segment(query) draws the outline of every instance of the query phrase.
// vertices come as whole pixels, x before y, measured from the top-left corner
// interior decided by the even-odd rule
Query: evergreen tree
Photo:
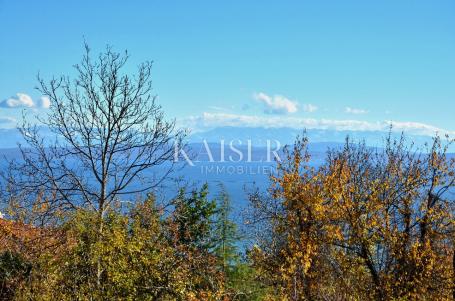
[[[216,219],[214,229],[214,237],[215,243],[214,252],[220,260],[222,270],[224,274],[229,274],[231,268],[239,259],[239,252],[237,244],[239,243],[240,237],[237,228],[237,224],[230,219],[230,217],[232,210],[230,197],[222,183],[218,186],[220,190],[217,199],[218,202]]]
[[[240,245],[242,241],[242,237],[238,230],[237,223],[231,219],[232,211],[231,199],[224,185],[219,183],[219,193],[217,197],[217,210],[213,237],[215,245],[213,252],[218,259],[218,264],[224,276],[225,297],[229,300],[262,300],[265,295],[264,287],[257,281],[258,277],[256,270],[250,266],[250,262],[241,256]]]
[[[177,238],[179,243],[207,251],[212,247],[211,226],[212,228],[213,219],[216,212],[216,200],[208,200],[208,185],[206,182],[199,190],[194,189],[188,197],[186,194],[186,190],[182,189],[174,202],[175,208],[173,215],[173,222],[177,227]]]

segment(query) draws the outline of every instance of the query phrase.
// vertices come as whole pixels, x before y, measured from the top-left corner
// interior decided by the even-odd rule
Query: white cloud
[[[306,113],[307,112],[311,113],[316,111],[317,109],[318,111],[318,107],[316,105],[310,104],[305,104],[303,105],[303,109]]]
[[[357,131],[382,131],[387,132],[391,125],[394,132],[399,132],[403,131],[408,134],[432,136],[436,133],[442,135],[446,134],[455,135],[455,131],[448,131],[434,126],[416,122],[404,122],[388,120],[373,122],[358,120],[342,120],[326,119],[304,118],[277,116],[262,117],[262,116],[243,115],[222,113],[209,113],[205,112],[200,116],[192,116],[178,121],[180,125],[189,128],[196,132],[224,126],[241,127],[256,127],[275,128],[286,127],[298,129],[319,129]]]
[[[284,114],[293,113],[297,112],[298,108],[297,109],[298,103],[287,98],[285,96],[279,95],[270,96],[262,92],[253,94],[254,99],[263,103],[265,107],[264,112],[270,114]]]
[[[0,102],[0,107],[7,108],[42,108],[46,109],[50,107],[50,101],[48,97],[46,96],[42,96],[39,100],[35,101],[28,95],[24,93],[17,93],[16,96],[13,96],[4,100]]]
[[[0,106],[3,107],[9,108],[26,107],[33,107],[34,103],[32,99],[29,95],[22,93],[17,93],[16,96],[11,97],[6,99],[1,102],[0,101]]]
[[[40,97],[39,106],[42,108],[46,109],[50,108],[50,101],[49,97],[45,96],[41,96],[43,97]]]
[[[347,107],[345,107],[345,113],[352,114],[357,114],[355,115],[363,114],[367,114],[368,112],[367,110],[355,108]]]

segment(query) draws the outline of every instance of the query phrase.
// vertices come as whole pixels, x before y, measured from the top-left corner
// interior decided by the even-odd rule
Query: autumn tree
[[[254,194],[251,198],[254,214],[251,221],[254,225],[259,222],[258,232],[262,233],[256,245],[250,252],[256,267],[265,274],[264,280],[276,287],[279,296],[292,300],[312,300],[321,295],[324,282],[330,279],[329,273],[322,277],[324,271],[329,264],[327,255],[329,242],[340,232],[331,223],[331,213],[328,201],[324,196],[323,176],[318,169],[310,165],[310,156],[307,146],[308,142],[306,138],[297,141],[293,148],[284,150],[285,161],[278,163],[278,174],[271,177],[271,186],[269,196]],[[267,230],[265,237],[263,230]],[[264,225],[264,221],[269,224]]]
[[[451,142],[445,143],[438,137],[425,149],[417,149],[403,139],[394,139],[389,135],[384,148],[371,148],[362,143],[353,143],[348,139],[344,147],[330,150],[323,165],[315,169],[309,165],[310,157],[306,147],[306,139],[295,144],[293,152],[288,152],[283,164],[279,164],[277,176],[273,176],[269,196],[254,194],[251,199],[253,209],[252,222],[266,230],[249,253],[255,266],[265,274],[264,281],[268,281],[280,297],[293,300],[347,299],[390,300],[448,300],[452,297],[454,272],[453,265],[454,201],[451,195],[455,182],[454,173],[455,163],[447,152]]]
[[[447,150],[450,143],[444,145],[439,137],[435,138],[428,150],[416,150],[411,146],[407,146],[405,138],[397,140],[388,137],[385,149],[371,149],[362,144],[356,145],[348,141],[343,149],[330,153],[326,167],[327,180],[324,184],[328,198],[332,200],[332,204],[337,220],[342,225],[343,237],[337,244],[345,255],[344,259],[352,270],[363,267],[368,274],[371,284],[364,287],[369,297],[381,300],[403,298],[412,300],[450,298],[454,270],[451,265],[453,250],[453,233],[454,201],[449,192],[454,187],[454,160],[448,157]]]

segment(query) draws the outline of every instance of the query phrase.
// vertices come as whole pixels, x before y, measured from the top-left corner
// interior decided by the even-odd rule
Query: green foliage
[[[208,184],[204,184],[199,191],[194,189],[189,196],[186,196],[186,192],[183,188],[174,202],[175,208],[172,221],[177,225],[177,236],[180,243],[194,247],[195,247],[201,250],[207,250],[211,247],[213,243],[211,235],[211,229],[214,216],[216,212],[216,200],[208,200]]]
[[[272,296],[273,294],[271,287],[264,284],[259,281],[260,278],[257,270],[253,268],[249,261],[239,259],[232,264],[231,264],[227,274],[228,282],[227,284],[228,300],[256,301],[265,300],[267,296]]]

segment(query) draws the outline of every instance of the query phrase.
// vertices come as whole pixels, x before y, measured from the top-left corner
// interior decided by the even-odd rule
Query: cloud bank
[[[48,109],[50,106],[50,101],[48,97],[44,96],[43,96],[36,100],[34,100],[28,95],[24,93],[17,93],[16,96],[13,96],[4,100],[0,102],[0,107],[5,108],[39,108]]]
[[[325,119],[302,118],[287,116],[272,116],[266,117],[260,116],[219,113],[209,113],[205,112],[200,116],[191,116],[187,118],[179,120],[179,125],[191,129],[195,132],[202,131],[218,127],[228,126],[237,127],[254,127],[277,128],[285,127],[299,129],[321,129],[345,131],[381,131],[388,132],[391,126],[393,131],[416,135],[433,136],[436,132],[440,135],[455,135],[455,131],[450,131],[426,124],[417,122],[406,122],[387,120],[376,122],[372,122],[348,119],[343,120]]]

